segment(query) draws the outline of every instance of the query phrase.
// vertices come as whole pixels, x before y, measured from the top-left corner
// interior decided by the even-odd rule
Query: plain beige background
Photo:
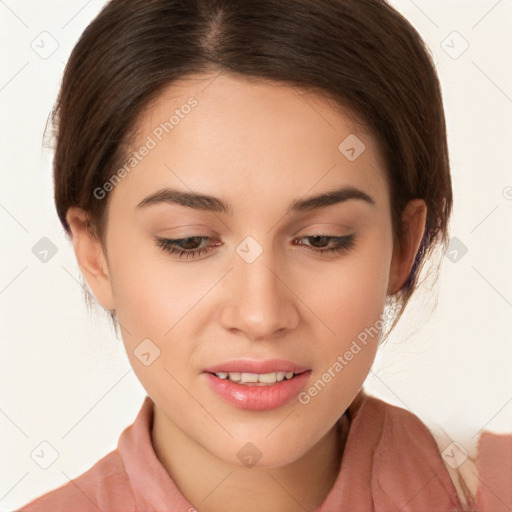
[[[99,313],[90,317],[84,305],[75,257],[59,223],[53,205],[51,174],[51,152],[41,147],[46,119],[56,96],[64,64],[79,35],[103,5],[104,0],[33,1],[0,0],[0,174],[0,223],[2,236],[0,276],[1,351],[0,368],[0,510],[11,510],[81,474],[115,447],[121,431],[132,423],[146,394],[130,368],[120,337],[116,338],[106,318]],[[445,257],[437,286],[438,306],[434,314],[429,312],[437,294],[427,291],[418,295],[378,358],[365,384],[367,391],[417,414],[434,432],[442,428],[472,455],[481,429],[512,433],[512,379],[509,368],[512,362],[512,76],[512,0],[395,0],[391,2],[420,32],[431,48],[441,78],[447,118],[455,200],[450,257]],[[50,239],[57,252],[42,263],[35,254],[43,237]]]

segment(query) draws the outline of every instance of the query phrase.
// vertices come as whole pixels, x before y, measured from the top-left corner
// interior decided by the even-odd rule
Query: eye
[[[180,258],[193,258],[201,256],[203,254],[211,251],[213,246],[201,247],[200,244],[211,239],[211,237],[205,236],[192,236],[194,237],[189,237],[177,239],[169,239],[158,237],[156,239],[157,246],[166,252],[171,254],[175,254]],[[221,245],[219,242],[214,245]]]
[[[213,244],[203,245],[213,238],[206,236],[194,236],[190,237],[175,239],[171,239],[155,237],[156,245],[166,252],[170,254],[176,255],[180,258],[196,258],[202,255],[210,252],[217,246],[223,245],[221,241],[217,241]],[[320,235],[313,235],[299,238],[296,244],[301,246],[314,253],[326,257],[342,253],[351,249],[355,243],[355,235],[338,236]],[[309,240],[311,244],[307,244],[300,240]]]
[[[355,235],[336,236],[322,235],[305,236],[298,239],[297,240],[309,239],[312,243],[311,245],[307,245],[299,241],[296,245],[302,245],[316,254],[323,256],[331,256],[348,251],[355,245]]]

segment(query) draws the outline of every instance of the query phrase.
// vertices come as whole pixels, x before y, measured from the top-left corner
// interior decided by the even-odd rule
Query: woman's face
[[[97,196],[110,194],[106,238],[107,277],[102,284],[91,284],[96,297],[107,307],[116,311],[130,363],[160,414],[160,422],[223,461],[242,466],[246,450],[262,466],[281,466],[296,460],[322,439],[345,411],[361,387],[374,360],[385,299],[398,274],[393,248],[389,191],[385,179],[384,164],[374,139],[341,116],[326,100],[287,85],[247,81],[221,74],[187,80],[161,94],[141,123],[126,166],[116,182],[96,191]]]

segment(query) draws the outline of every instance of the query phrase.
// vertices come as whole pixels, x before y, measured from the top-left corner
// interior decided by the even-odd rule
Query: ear
[[[93,233],[89,221],[89,217],[83,209],[76,207],[70,207],[66,214],[66,219],[71,231],[71,235],[73,246],[79,267],[93,294],[103,307],[111,311],[115,309],[111,284],[106,257],[100,240]]]
[[[399,243],[395,244],[390,269],[390,276],[388,290],[388,294],[392,295],[398,292],[402,288],[410,274],[413,265],[423,237],[425,229],[427,209],[425,201],[421,199],[414,199],[407,204],[402,213],[402,237]]]

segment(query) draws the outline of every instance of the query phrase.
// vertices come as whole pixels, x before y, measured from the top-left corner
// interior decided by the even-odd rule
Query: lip
[[[287,372],[302,373],[311,369],[307,367],[298,365],[290,361],[279,359],[256,360],[242,359],[238,359],[236,360],[230,360],[207,368],[203,371],[207,373],[232,372],[266,374],[281,371]]]
[[[311,374],[311,369],[285,360],[273,359],[264,361],[246,360],[231,360],[205,369],[203,373],[211,389],[226,401],[237,408],[254,411],[262,411],[275,409],[284,405],[296,397],[305,386]],[[259,374],[270,373],[278,371],[291,372],[298,374],[291,379],[264,386],[241,384],[217,377],[214,373],[225,372],[255,373]]]

